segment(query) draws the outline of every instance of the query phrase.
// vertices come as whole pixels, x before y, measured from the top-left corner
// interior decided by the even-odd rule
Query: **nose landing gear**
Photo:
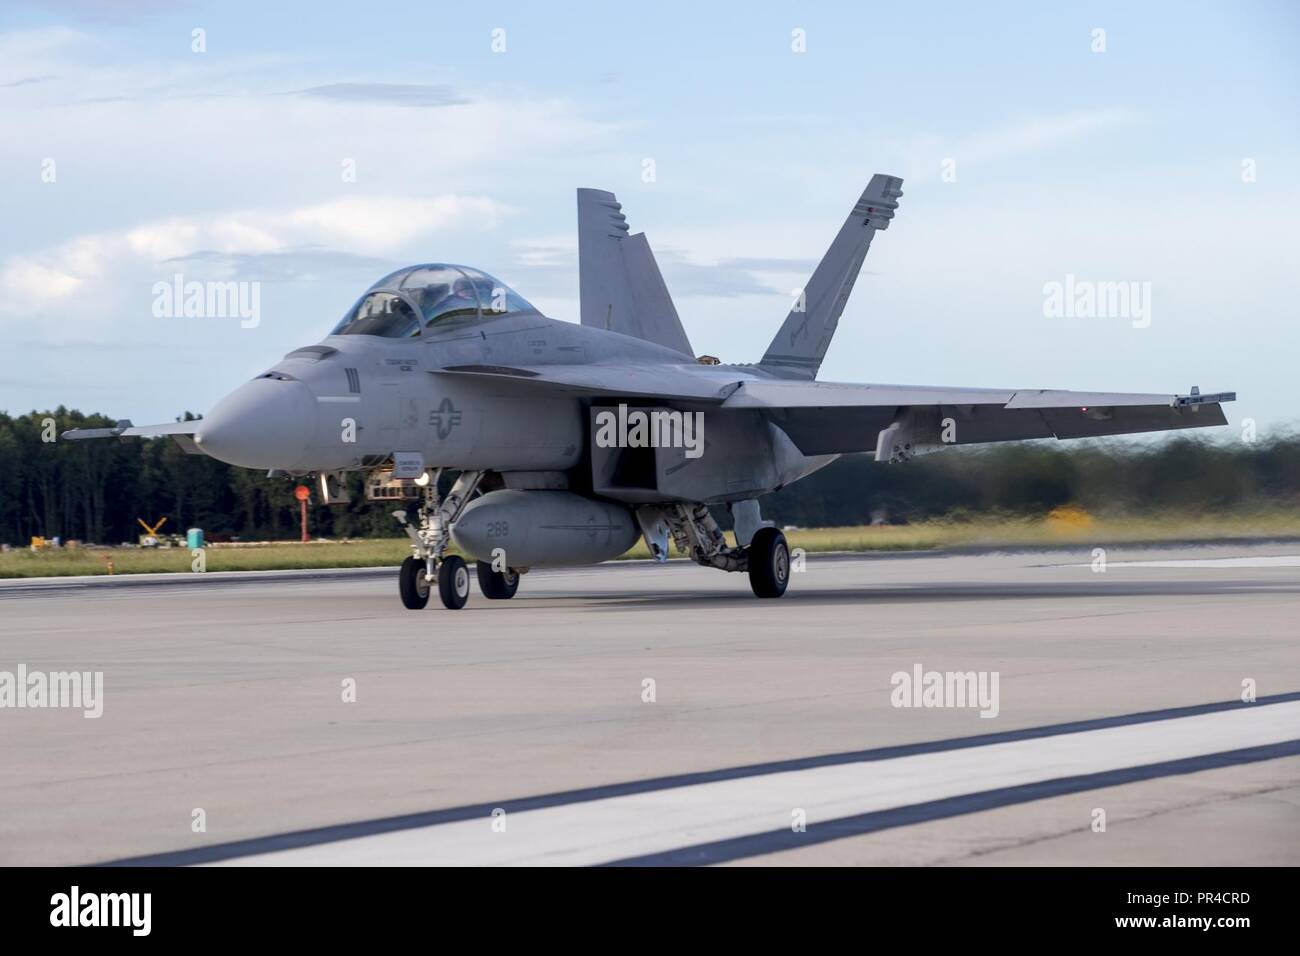
[[[439,594],[445,608],[458,610],[464,606],[467,601],[469,593],[469,574],[465,561],[457,555],[451,555],[443,559],[439,564],[437,573]]]
[[[427,606],[431,590],[426,574],[425,563],[410,555],[402,563],[399,573],[399,592],[403,604],[407,609],[418,610]]]
[[[484,473],[480,471],[465,471],[460,474],[445,498],[439,499],[437,488],[441,468],[428,473],[423,498],[418,513],[418,529],[410,524],[404,511],[394,512],[394,516],[402,524],[411,540],[413,555],[404,560],[399,573],[399,591],[403,605],[409,609],[417,610],[426,607],[435,580],[440,598],[445,608],[459,610],[465,606],[469,592],[469,574],[465,561],[459,556],[446,554],[450,541],[450,530],[479,485]]]

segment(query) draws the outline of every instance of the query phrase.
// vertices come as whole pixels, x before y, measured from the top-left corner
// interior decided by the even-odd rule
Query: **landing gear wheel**
[[[511,569],[501,572],[494,571],[489,563],[480,561],[476,565],[476,572],[480,590],[483,595],[489,599],[500,600],[512,598],[518,590],[520,575]]]
[[[412,556],[404,559],[399,572],[399,591],[403,605],[408,609],[416,610],[425,608],[428,602],[431,588],[427,578],[425,563]]]
[[[438,568],[438,590],[443,605],[448,609],[457,610],[463,608],[467,601],[469,593],[469,575],[466,563],[461,557],[453,555],[443,559]]]
[[[748,560],[748,572],[753,593],[760,598],[779,598],[784,594],[788,586],[790,571],[790,558],[788,545],[782,532],[776,528],[764,527],[756,532],[747,550]]]

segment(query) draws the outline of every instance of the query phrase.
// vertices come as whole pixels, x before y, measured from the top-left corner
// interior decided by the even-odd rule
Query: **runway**
[[[136,862],[200,864],[612,864],[1255,865],[1300,863],[1300,543],[1282,542],[1208,547],[1108,548],[1102,570],[1090,545],[1045,552],[812,556],[779,602],[753,599],[746,579],[680,562],[529,572],[513,601],[486,601],[475,590],[465,611],[402,609],[393,571],[190,576],[160,580],[0,582],[0,670],[103,672],[102,717],[86,718],[80,708],[0,708],[0,864]]]

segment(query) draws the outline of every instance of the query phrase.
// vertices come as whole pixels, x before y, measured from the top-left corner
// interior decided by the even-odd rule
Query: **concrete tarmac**
[[[167,863],[328,863],[1137,864],[1300,864],[1300,543],[1108,549],[1100,571],[1090,545],[1045,552],[811,556],[781,601],[753,599],[746,579],[678,562],[528,573],[513,601],[486,601],[475,589],[464,611],[402,609],[393,572],[188,577],[103,584],[0,582],[0,681],[5,672],[103,672],[103,716],[87,719],[80,708],[0,707],[0,864],[69,864],[144,859]],[[896,673],[997,675],[995,706],[938,697],[938,706],[899,706]]]

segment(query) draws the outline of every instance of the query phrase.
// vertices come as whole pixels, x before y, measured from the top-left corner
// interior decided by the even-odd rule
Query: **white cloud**
[[[343,248],[354,254],[395,254],[408,243],[445,230],[485,229],[494,227],[509,211],[504,205],[485,197],[445,195],[434,197],[349,197],[292,209],[235,211],[210,217],[175,218],[146,223],[120,231],[80,236],[33,255],[12,256],[0,265],[0,311],[21,312],[56,303],[77,292],[87,280],[152,271],[166,261],[211,252],[233,255],[284,252],[305,247]]]
[[[6,266],[0,280],[14,303],[59,299],[71,294],[81,285],[81,278],[63,271],[28,260],[18,260]]]
[[[942,161],[956,161],[959,178],[968,168],[1029,155],[1063,145],[1078,143],[1107,132],[1134,126],[1143,122],[1143,115],[1122,105],[1047,115],[1030,116],[962,135],[946,136],[931,134],[916,136],[899,147],[903,158],[899,174],[906,180],[938,181]]]
[[[276,205],[310,206],[345,194],[381,191],[394,195],[481,194],[503,181],[517,184],[521,169],[536,172],[548,162],[569,162],[574,152],[601,147],[618,125],[590,119],[570,101],[516,89],[477,86],[470,95],[427,61],[387,64],[401,84],[384,77],[339,84],[339,69],[352,73],[357,67],[307,61],[286,56],[139,58],[122,56],[111,38],[65,29],[0,33],[0,109],[4,117],[0,167],[26,171],[46,157],[57,162],[58,183],[18,180],[16,215],[38,210],[48,230],[50,199],[71,193],[79,199],[66,207],[95,215],[113,208],[100,198],[132,190],[132,214],[143,220],[163,220],[179,209],[255,208]],[[20,251],[16,236],[0,235],[0,254]],[[39,83],[22,82],[36,76],[49,78]]]
[[[578,256],[578,246],[576,233],[544,237],[513,239],[510,244],[511,250],[518,265],[527,268],[576,268]]]
[[[282,218],[282,229],[296,242],[314,241],[332,245],[346,245],[350,250],[373,254],[397,251],[412,240],[449,228],[482,229],[494,227],[507,212],[504,206],[488,198],[446,195],[428,199],[390,198],[343,198],[295,210]]]
[[[59,28],[0,33],[0,84],[39,75],[50,79],[0,90],[6,135],[0,138],[0,167],[35,170],[33,155],[57,161],[57,182],[20,179],[5,204],[12,219],[40,224],[34,231],[9,230],[0,236],[0,312],[12,314],[67,300],[94,283],[95,318],[104,322],[116,302],[137,308],[139,283],[157,278],[159,263],[207,254],[205,263],[256,265],[258,256],[291,256],[296,276],[312,276],[310,257],[352,258],[369,266],[432,234],[455,230],[460,249],[500,222],[508,206],[486,195],[503,183],[518,183],[520,169],[533,169],[599,143],[613,127],[586,119],[566,100],[487,88],[466,96],[426,63],[405,70],[402,85],[380,76],[340,85],[336,64],[313,64],[287,57],[136,59],[119,55],[110,36]],[[129,204],[112,200],[129,189]]]

